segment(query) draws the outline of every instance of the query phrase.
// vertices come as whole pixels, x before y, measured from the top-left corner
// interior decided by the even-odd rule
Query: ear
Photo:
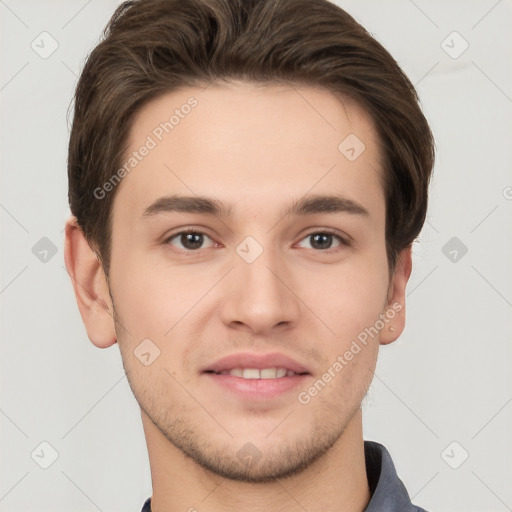
[[[64,256],[66,268],[72,282],[79,310],[89,338],[93,344],[99,348],[108,348],[116,342],[115,323],[112,315],[113,309],[106,278],[103,268],[97,255],[91,248],[77,222],[76,217],[72,217],[66,222],[65,233],[65,249]]]
[[[385,318],[388,320],[380,335],[380,344],[385,345],[393,342],[401,335],[405,327],[405,294],[406,286],[412,271],[412,246],[408,246],[406,249],[402,250],[398,257],[396,267],[394,272],[390,279],[388,291],[388,300],[384,314]]]

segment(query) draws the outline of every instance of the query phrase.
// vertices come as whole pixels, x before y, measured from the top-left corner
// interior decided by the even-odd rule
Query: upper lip
[[[290,357],[283,354],[277,353],[258,354],[254,353],[236,353],[224,357],[211,364],[204,368],[203,372],[212,371],[218,373],[223,371],[227,371],[238,368],[264,369],[269,368],[284,368],[292,371],[296,373],[309,373],[308,369]]]

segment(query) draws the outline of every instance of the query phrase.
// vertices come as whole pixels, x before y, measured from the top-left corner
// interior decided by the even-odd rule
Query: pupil
[[[186,233],[181,236],[181,241],[184,247],[188,249],[195,249],[199,248],[202,244],[203,240],[203,235],[199,233]]]
[[[328,234],[316,234],[314,235],[313,236],[313,247],[323,249],[329,248],[331,245],[332,239],[332,235]],[[322,244],[322,240],[323,242],[328,241],[327,246],[323,245]]]

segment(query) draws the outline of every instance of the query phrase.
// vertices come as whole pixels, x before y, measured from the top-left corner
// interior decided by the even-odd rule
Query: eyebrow
[[[172,195],[158,198],[149,206],[144,211],[141,217],[144,219],[158,215],[156,214],[179,212],[205,214],[214,216],[225,217],[229,216],[232,210],[232,205],[226,205],[217,199],[201,196],[186,196]],[[350,199],[337,195],[315,195],[302,198],[285,207],[282,213],[282,217],[291,215],[302,216],[323,213],[345,213],[366,216],[370,216],[369,211],[360,204]]]

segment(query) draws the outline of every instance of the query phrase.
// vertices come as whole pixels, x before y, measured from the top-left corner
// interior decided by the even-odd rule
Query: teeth
[[[260,370],[260,377],[263,379],[276,378],[277,374],[277,369],[275,368],[267,368],[269,369],[264,369]]]
[[[256,369],[244,369],[243,372],[243,378],[246,379],[259,379],[260,377],[260,370]]]
[[[228,371],[223,371],[219,374],[227,374],[238,377],[241,377],[245,379],[266,379],[281,378],[287,376],[291,376],[296,375],[294,372],[285,368],[267,368],[263,369],[245,368],[234,368]]]

